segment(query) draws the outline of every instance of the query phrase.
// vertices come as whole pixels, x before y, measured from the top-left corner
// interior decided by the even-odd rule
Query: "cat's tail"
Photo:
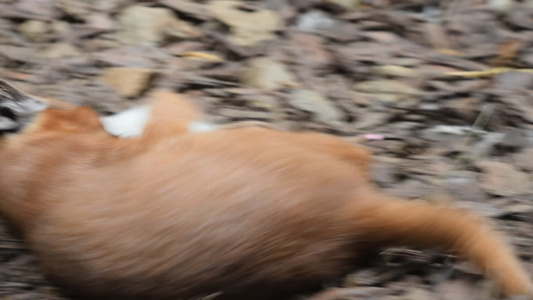
[[[505,296],[522,295],[533,297],[533,285],[531,279],[524,269],[511,247],[498,232],[491,227],[486,220],[467,211],[457,208],[433,205],[416,201],[410,201],[391,199],[387,197],[373,195],[371,211],[364,212],[364,216],[356,218],[362,222],[357,228],[363,228],[364,233],[368,235],[368,239],[381,242],[385,246],[401,246],[440,247],[448,251],[456,251],[459,255],[475,264],[489,277],[495,280],[499,285],[501,291]]]

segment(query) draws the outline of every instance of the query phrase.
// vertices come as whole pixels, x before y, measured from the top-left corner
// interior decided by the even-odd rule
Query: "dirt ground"
[[[377,156],[372,175],[377,184],[392,195],[443,203],[454,203],[490,217],[501,230],[505,231],[533,274],[533,84],[533,16],[533,1],[491,0],[450,0],[446,1],[416,0],[322,0],[201,1],[185,0],[135,1],[129,0],[0,0],[0,76],[35,95],[53,97],[94,107],[103,114],[118,112],[142,101],[147,92],[157,87],[167,87],[188,95],[208,111],[213,121],[220,123],[254,120],[271,123],[288,130],[314,130],[342,136],[354,136]],[[492,299],[494,287],[490,281],[483,280],[471,265],[437,251],[392,249],[385,252],[371,267],[355,272],[341,281],[324,285],[352,288],[345,299],[441,299],[445,300]],[[1,225],[0,230],[0,299],[63,299],[38,270],[34,258],[21,241]]]

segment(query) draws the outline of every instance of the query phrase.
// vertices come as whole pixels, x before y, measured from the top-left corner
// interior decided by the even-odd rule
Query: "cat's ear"
[[[23,92],[8,82],[0,79],[0,131],[8,131],[15,130],[25,125],[28,121],[30,119],[39,112],[47,108],[47,103],[37,98]]]

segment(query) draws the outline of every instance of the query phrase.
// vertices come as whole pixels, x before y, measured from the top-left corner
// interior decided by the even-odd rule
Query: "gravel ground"
[[[452,202],[490,217],[507,235],[533,273],[533,88],[533,1],[496,0],[487,2],[478,0],[423,1],[419,0],[322,0],[201,1],[175,0],[143,1],[121,0],[0,0],[0,76],[29,92],[93,107],[103,114],[115,113],[142,101],[145,94],[156,87],[166,87],[185,94],[204,108],[216,123],[226,123],[253,120],[271,123],[288,130],[314,130],[341,136],[358,136],[376,155],[373,177],[377,184],[392,195],[435,202]],[[468,264],[436,251],[389,249],[370,267],[356,272],[332,285],[356,288],[346,299],[423,299],[492,299],[493,284],[484,279]],[[0,226],[0,299],[63,299],[38,270],[34,257],[6,226]]]

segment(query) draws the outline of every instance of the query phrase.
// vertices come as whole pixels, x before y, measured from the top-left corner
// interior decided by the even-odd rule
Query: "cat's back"
[[[288,280],[310,261],[324,261],[309,271],[309,278],[321,278],[325,274],[336,274],[351,257],[346,229],[350,216],[346,209],[354,198],[358,170],[326,153],[301,148],[298,144],[290,142],[290,136],[269,131],[253,129],[185,136],[178,140],[157,145],[153,150],[126,161],[102,169],[100,177],[91,179],[81,187],[75,200],[67,201],[51,210],[30,238],[51,274],[60,274],[60,279],[74,285],[103,290],[115,288],[129,290],[137,278],[144,278],[142,289],[155,289],[165,294],[164,288],[176,289],[171,293],[186,293],[200,287],[179,287],[192,282],[212,282],[217,287],[223,287],[225,280],[245,284],[268,281],[276,274],[276,280]],[[254,282],[236,280],[247,277]],[[84,276],[76,278],[79,269]],[[316,244],[317,248],[309,248],[309,244]],[[230,279],[227,268],[232,270]]]

